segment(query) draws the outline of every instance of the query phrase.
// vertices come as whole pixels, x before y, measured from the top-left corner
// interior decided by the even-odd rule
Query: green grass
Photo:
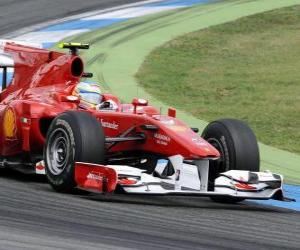
[[[224,117],[231,117],[246,120],[254,130],[259,140],[269,145],[300,154],[300,6],[293,6],[242,18],[232,22],[215,26],[177,38],[154,50],[146,59],[136,76],[140,84],[151,94],[168,104],[184,110],[201,119],[208,121]]]

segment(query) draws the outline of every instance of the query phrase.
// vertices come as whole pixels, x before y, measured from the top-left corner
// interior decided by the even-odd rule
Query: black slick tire
[[[213,191],[214,180],[218,177],[219,173],[231,170],[238,170],[259,171],[260,158],[259,157],[259,150],[257,140],[251,128],[244,122],[234,119],[222,119],[210,123],[204,130],[202,134],[202,137],[215,147],[220,152],[221,156],[219,160],[212,161],[210,162],[209,181],[209,190]],[[216,197],[212,197],[213,200],[223,202],[237,202],[243,199],[237,199]]]
[[[101,124],[97,119],[88,113],[75,111],[68,111],[61,114],[53,120],[48,131],[44,151],[44,156],[46,175],[51,186],[58,192],[71,192],[76,186],[75,179],[75,171],[74,166],[75,162],[83,162],[101,164],[105,164],[105,136]]]

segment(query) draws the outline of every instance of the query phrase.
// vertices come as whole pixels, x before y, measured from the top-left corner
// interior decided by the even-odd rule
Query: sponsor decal
[[[15,113],[13,109],[9,107],[10,108],[7,108],[4,115],[3,122],[4,135],[6,138],[7,139],[16,139],[17,126],[16,125],[16,118]]]
[[[119,126],[116,122],[113,121],[113,122],[104,121],[102,118],[100,121],[102,125],[102,127],[107,128],[114,129],[112,130],[116,130],[120,127]]]
[[[105,176],[101,173],[91,170],[92,166],[88,166],[78,165],[76,167],[75,178],[77,185],[81,188],[98,192],[106,192],[106,187],[107,189],[106,183],[107,180]]]
[[[201,138],[197,137],[193,137],[195,138],[192,138],[192,140],[196,145],[204,147],[207,147],[207,142],[206,142]]]
[[[87,179],[91,180],[102,181],[103,179],[103,177],[96,173],[91,172],[87,175]]]
[[[208,146],[207,142],[205,141],[200,137],[194,137],[193,139],[192,137],[192,142],[193,142],[198,146],[200,147],[205,151],[209,153],[210,152],[210,148]]]
[[[170,140],[171,140],[169,136],[158,133],[155,133],[154,136],[155,139],[156,137],[156,143],[161,145],[165,145],[165,146],[169,144]]]

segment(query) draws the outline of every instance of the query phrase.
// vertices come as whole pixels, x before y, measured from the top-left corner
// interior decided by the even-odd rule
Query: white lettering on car
[[[207,145],[207,142],[203,141],[203,139],[201,138],[196,137],[192,138],[192,141],[197,145],[203,147],[207,147],[208,143]]]
[[[119,125],[113,121],[113,122],[104,121],[102,118],[101,121],[102,127],[108,128],[116,130],[118,129]]]
[[[87,179],[95,180],[98,181],[102,181],[103,180],[102,176],[98,175],[99,174],[91,173],[91,172],[87,175]]]
[[[154,136],[155,139],[156,137],[156,142],[157,144],[166,145],[164,146],[168,145],[168,144],[170,141],[171,140],[169,136],[157,133],[155,133]]]

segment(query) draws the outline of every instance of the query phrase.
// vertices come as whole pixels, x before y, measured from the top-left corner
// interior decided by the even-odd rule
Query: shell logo
[[[15,139],[16,137],[16,119],[14,111],[12,108],[7,108],[4,115],[3,122],[4,136],[9,139]]]

